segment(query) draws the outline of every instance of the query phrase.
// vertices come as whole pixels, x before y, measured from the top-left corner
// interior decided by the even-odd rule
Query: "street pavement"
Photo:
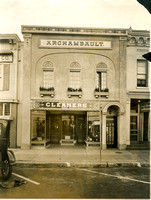
[[[101,150],[101,152],[99,147],[89,147],[87,148],[81,145],[82,146],[65,146],[53,145],[46,149],[42,148],[44,147],[39,148],[27,149],[26,150],[18,148],[14,149],[10,149],[14,152],[16,159],[16,165],[37,165],[49,167],[59,166],[60,167],[101,167],[124,166],[142,166],[149,167],[150,165],[150,151],[148,150],[123,150],[113,149]]]

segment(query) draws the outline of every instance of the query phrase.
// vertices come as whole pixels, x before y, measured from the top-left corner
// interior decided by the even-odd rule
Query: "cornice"
[[[0,40],[6,40],[11,41],[12,40],[18,42],[20,42],[21,41],[17,34],[0,34]]]
[[[104,28],[95,28],[71,27],[67,27],[45,26],[32,26],[22,25],[21,28],[22,33],[24,34],[29,33],[38,34],[42,33],[47,34],[61,34],[84,35],[101,35],[118,36],[127,36],[128,34],[128,29],[122,29]]]

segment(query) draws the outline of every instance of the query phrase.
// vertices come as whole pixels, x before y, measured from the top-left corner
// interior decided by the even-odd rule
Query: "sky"
[[[21,25],[34,25],[59,26],[82,27],[110,28],[127,28],[132,27],[132,29],[143,30],[151,30],[151,21],[149,12],[140,4],[135,0],[0,0],[0,33],[2,34],[7,33],[18,34],[21,40],[23,40],[21,29]]]

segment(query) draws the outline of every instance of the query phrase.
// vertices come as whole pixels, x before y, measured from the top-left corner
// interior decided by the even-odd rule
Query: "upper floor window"
[[[9,89],[10,75],[10,64],[0,64],[0,90],[3,91],[8,91]]]
[[[0,116],[10,116],[11,110],[11,108],[10,103],[0,103]]]
[[[99,90],[99,91],[107,89],[107,67],[105,63],[102,62],[98,64],[96,68],[97,78],[97,87]]]
[[[54,70],[53,65],[50,61],[46,61],[43,66],[43,87],[47,88],[54,87]]]
[[[148,83],[147,77],[148,79],[147,75],[148,71],[147,66],[147,61],[145,60],[137,60],[137,86],[140,87],[147,87],[148,85],[148,84],[147,81]]]
[[[70,87],[74,89],[78,89],[81,87],[80,83],[81,85],[80,81],[80,77],[81,67],[79,63],[75,62],[73,62],[72,64],[71,62],[70,69]]]

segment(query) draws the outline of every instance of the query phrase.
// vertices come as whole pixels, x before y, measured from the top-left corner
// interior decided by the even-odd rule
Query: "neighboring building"
[[[128,108],[127,111],[130,110],[130,119],[129,117],[130,123],[130,141],[132,147],[136,142],[140,144],[144,142],[144,144],[149,146],[150,136],[150,73],[149,62],[141,56],[144,54],[148,52],[149,51],[148,46],[149,48],[150,41],[149,36],[147,31],[130,30],[127,47],[127,55],[126,53],[127,59],[126,61],[127,65],[127,71],[126,75],[127,83],[127,104]]]
[[[19,134],[19,132],[17,132],[18,107],[19,99],[19,89],[20,85],[18,84],[19,82],[19,76],[21,65],[20,63],[21,59],[20,48],[21,42],[19,38],[16,34],[0,34],[0,119],[6,119],[11,121],[10,124],[10,147],[16,147],[17,145],[17,137]]]
[[[22,26],[22,31],[24,39],[24,49],[23,72],[21,102],[21,107],[22,113],[20,119],[22,120],[20,141],[18,138],[18,145],[25,149],[35,145],[41,145],[45,146],[52,143],[61,145],[68,144],[79,144],[87,142],[87,146],[90,142],[95,144],[99,144],[99,134],[101,133],[102,148],[105,149],[111,147],[122,149],[126,149],[133,141],[137,142],[146,140],[149,141],[149,108],[145,107],[150,105],[149,100],[149,66],[146,60],[141,55],[148,52],[150,40],[149,35],[149,31],[136,31],[131,29],[107,29],[60,27],[26,26]],[[92,129],[94,134],[91,135]],[[99,124],[101,128],[99,131]]]

